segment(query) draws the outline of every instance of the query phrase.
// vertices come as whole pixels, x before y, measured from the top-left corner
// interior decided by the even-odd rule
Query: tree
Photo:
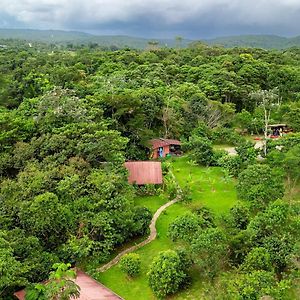
[[[270,258],[277,274],[280,275],[285,269],[287,265],[294,246],[299,237],[299,223],[297,213],[289,204],[282,200],[278,200],[269,205],[264,211],[258,213],[250,222],[247,228],[248,238],[252,245],[256,247],[263,247],[270,254]]]
[[[58,201],[58,197],[52,193],[48,192],[35,197],[32,201],[28,203],[24,203],[22,207],[19,215],[22,226],[26,232],[33,234],[38,237],[42,239],[45,244],[48,248],[54,247],[66,238],[67,234],[68,228],[70,228],[70,223],[71,213],[69,209],[64,206]]]
[[[283,167],[287,175],[288,183],[289,188],[291,189],[295,187],[300,178],[300,172],[299,174],[300,164],[300,145],[296,145],[290,149],[285,153],[283,161],[282,160]]]
[[[192,255],[194,261],[200,268],[203,275],[209,277],[207,278],[213,279],[222,268],[226,265],[227,261],[227,253],[228,249],[226,237],[224,233],[220,229],[216,228],[208,228],[196,236],[191,243],[191,247]]]
[[[299,132],[300,130],[300,108],[299,103],[293,103],[287,108],[289,108],[287,112],[284,113],[284,118],[288,124],[295,131]]]
[[[16,259],[13,254],[13,250],[10,246],[7,241],[0,237],[0,299],[8,299],[4,297],[9,297],[10,293],[14,291],[14,288],[27,284],[26,274],[27,270],[25,266],[23,266],[21,262]]]
[[[190,242],[201,227],[201,223],[199,218],[194,214],[190,213],[181,216],[179,216],[171,223],[170,224],[168,230],[168,236],[172,239],[170,240],[175,241],[182,240],[186,242]]]
[[[262,296],[268,296],[275,297],[271,299],[286,299],[287,293],[291,286],[290,282],[287,280],[283,280],[279,283],[276,281],[274,273],[262,270],[258,270],[247,274],[243,274],[227,282],[227,287],[228,295],[226,295],[232,299],[239,299],[248,300],[263,299]]]
[[[195,136],[191,136],[189,140],[183,147],[185,149],[190,151],[189,154],[190,158],[196,162],[197,164],[202,165],[208,166],[214,163],[214,154],[212,145],[211,141],[206,138],[202,137]]]
[[[170,250],[158,253],[160,254],[154,258],[152,263],[150,267],[150,271],[148,272],[149,280],[149,284],[155,295],[159,298],[163,298],[168,295],[177,292],[183,285],[185,281],[187,275],[183,272],[182,266],[179,255],[174,251]]]
[[[246,271],[244,272],[249,272],[261,270],[268,271],[273,271],[273,267],[271,261],[270,255],[265,248],[259,247],[255,248],[254,248],[249,252],[241,266],[241,270]]]
[[[248,201],[253,209],[260,209],[265,207],[271,202],[281,198],[284,193],[284,189],[282,177],[276,170],[272,169],[267,165],[259,165],[257,164],[248,166],[248,168],[241,172],[238,178],[237,191],[240,199]]]
[[[138,254],[134,253],[130,253],[125,255],[120,259],[120,268],[123,272],[127,274],[131,277],[133,277],[139,274],[140,272],[141,266],[141,262],[140,257]]]
[[[68,300],[75,299],[79,298],[80,294],[80,287],[73,281],[76,277],[76,272],[70,269],[70,264],[58,263],[53,265],[54,271],[50,272],[49,279],[46,284],[37,284],[33,286],[29,286],[26,290],[25,300]]]
[[[230,216],[232,217],[233,223],[235,227],[242,230],[246,229],[250,219],[250,215],[249,208],[245,205],[244,204],[239,202],[230,209]]]
[[[176,36],[175,38],[176,44],[176,46],[179,50],[182,46],[183,37],[181,36]]]
[[[268,136],[269,124],[271,113],[275,106],[278,106],[280,102],[279,103],[279,98],[277,92],[277,90],[273,89],[275,90],[262,90],[255,92],[251,93],[250,96],[251,98],[255,99],[262,108],[264,112],[264,137],[265,141],[264,146],[264,154],[266,157],[267,151],[267,140]]]

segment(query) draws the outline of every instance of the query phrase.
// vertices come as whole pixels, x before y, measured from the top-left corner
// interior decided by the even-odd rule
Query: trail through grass
[[[178,216],[182,215],[195,207],[206,206],[212,210],[218,216],[227,212],[236,200],[236,194],[234,186],[234,181],[230,178],[224,178],[223,174],[220,168],[208,168],[191,165],[185,157],[181,157],[171,162],[173,172],[182,188],[188,183],[190,184],[192,193],[192,199],[189,204],[181,203],[177,203],[166,209],[161,215],[157,221],[156,226],[158,235],[156,240],[136,251],[140,255],[142,263],[141,274],[137,277],[133,279],[127,277],[120,269],[118,265],[114,266],[105,272],[96,274],[96,279],[127,300],[149,300],[156,299],[148,285],[147,274],[150,265],[154,257],[161,251],[174,248],[175,246],[167,236],[168,225]],[[199,293],[205,284],[200,280],[196,270],[192,273],[193,280],[192,285],[186,290],[172,296],[172,299],[199,299]],[[143,205],[149,208],[153,214],[161,205],[169,200],[164,196],[149,196],[145,197],[138,197],[134,200],[136,205]]]

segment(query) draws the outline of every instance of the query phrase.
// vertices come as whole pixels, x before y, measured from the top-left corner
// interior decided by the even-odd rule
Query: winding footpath
[[[157,236],[156,223],[157,220],[163,211],[167,208],[180,200],[180,193],[179,196],[163,205],[157,210],[153,216],[153,217],[149,226],[150,230],[150,234],[147,239],[138,244],[126,249],[118,254],[116,257],[109,262],[98,269],[99,272],[104,272],[110,268],[118,263],[122,256],[131,252],[135,251],[140,248],[146,245],[156,239]]]

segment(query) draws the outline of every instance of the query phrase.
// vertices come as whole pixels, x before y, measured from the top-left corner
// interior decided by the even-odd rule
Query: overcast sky
[[[288,36],[300,35],[300,0],[0,0],[0,28],[64,29],[82,31],[99,34],[122,34],[146,37],[169,38],[180,35],[186,38],[197,39],[240,34],[274,34]]]

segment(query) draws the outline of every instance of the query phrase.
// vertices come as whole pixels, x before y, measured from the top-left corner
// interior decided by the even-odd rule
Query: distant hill
[[[211,39],[205,40],[206,43],[212,45],[221,45],[227,48],[236,47],[251,47],[269,49],[284,49],[292,47],[300,47],[300,36],[292,38],[288,38],[274,35],[240,35],[238,36],[234,36],[222,37]]]
[[[128,48],[144,49],[149,46],[149,42],[156,41],[160,47],[166,46],[169,47],[187,47],[193,40],[184,39],[180,42],[173,39],[151,39],[128,36],[102,36],[74,31],[50,30],[17,29],[0,29],[0,39],[18,39],[30,42],[38,42],[58,44],[72,44],[76,45],[81,44],[87,44],[94,43],[105,47],[115,46],[119,48],[130,47]],[[239,36],[230,36],[204,40],[202,41],[210,45],[220,45],[228,48],[231,47],[253,47],[269,49],[284,49],[292,47],[300,47],[300,36],[291,38],[289,38],[273,35],[241,35]]]
[[[119,48],[129,47],[130,48],[143,49],[147,47],[149,42],[153,41],[158,42],[159,46],[175,47],[176,46],[185,47],[193,41],[184,39],[179,43],[175,39],[149,39],[137,37],[125,36],[101,36],[80,32],[73,31],[51,30],[44,30],[22,29],[0,29],[0,39],[17,39],[24,40],[30,42],[38,42],[60,44],[83,44],[96,43],[101,46],[115,46]]]

